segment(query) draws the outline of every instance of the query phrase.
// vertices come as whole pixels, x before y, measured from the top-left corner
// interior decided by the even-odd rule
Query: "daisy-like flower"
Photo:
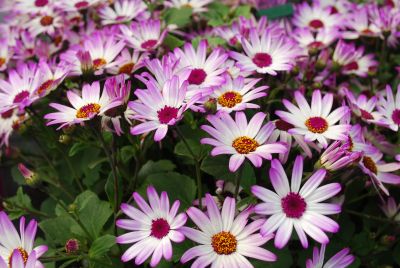
[[[333,64],[339,67],[341,72],[346,75],[354,74],[361,77],[366,77],[370,71],[374,72],[376,70],[378,63],[374,58],[373,54],[362,55],[364,54],[364,47],[356,48],[354,44],[347,44],[341,40],[337,43],[333,56]]]
[[[32,14],[35,14],[42,11],[42,10],[47,8],[53,6],[56,1],[54,0],[15,0],[15,7],[19,9],[19,10],[23,10],[24,12],[28,12]]]
[[[368,6],[364,6],[347,15],[346,25],[349,30],[342,33],[342,37],[346,39],[357,39],[362,36],[367,37],[378,37],[381,35],[381,31],[376,25],[372,23],[369,17]]]
[[[136,22],[132,22],[130,26],[120,25],[120,30],[122,34],[121,38],[125,40],[129,46],[139,51],[152,51],[156,49],[160,45],[161,45],[167,33],[167,29],[162,30],[160,20],[146,20],[144,21]]]
[[[0,268],[18,267],[19,268],[36,268],[37,266],[37,260],[36,253],[33,251],[27,258],[18,250],[20,249],[15,249],[9,259],[9,263],[4,262],[4,260],[0,258]]]
[[[137,70],[143,67],[144,60],[148,57],[148,53],[144,52],[145,53],[138,52],[140,51],[134,50],[131,54],[127,48],[126,48],[124,49],[123,49],[120,55],[110,64],[108,69],[107,71],[112,74],[124,74],[128,76],[129,76]]]
[[[138,97],[137,101],[129,102],[128,106],[133,112],[132,120],[133,119],[143,122],[131,128],[131,135],[137,135],[150,132],[156,130],[154,137],[154,141],[160,141],[166,136],[169,126],[173,126],[182,119],[184,112],[188,109],[199,99],[199,95],[192,97],[189,101],[185,101],[188,83],[186,81],[181,83],[178,76],[173,76],[170,80],[166,81],[164,85],[161,89],[152,83],[147,83],[147,90],[137,89],[134,94]]]
[[[20,126],[26,119],[26,115],[24,114],[19,114],[18,109],[15,109],[11,108],[11,109],[0,112],[0,148],[4,145],[8,147],[9,143],[9,139],[11,135],[14,131],[18,130]]]
[[[83,10],[96,5],[102,2],[106,2],[103,0],[70,0],[68,1],[56,1],[56,6],[60,8],[61,10],[66,11],[70,11],[68,12]]]
[[[296,10],[292,21],[294,25],[300,28],[308,28],[314,31],[317,31],[323,28],[343,28],[344,22],[342,15],[337,13],[333,14],[332,13],[330,8],[321,6],[318,2],[314,2],[312,6],[311,6],[306,2],[303,3],[296,6]]]
[[[69,72],[69,67],[63,63],[57,64],[59,65],[49,64],[45,61],[41,61],[38,66],[38,77],[39,81],[38,83],[38,87],[35,91],[35,95],[36,94],[42,97],[48,94],[52,91],[56,89],[63,81]]]
[[[138,208],[132,206],[128,204],[121,204],[121,211],[131,219],[123,219],[117,220],[116,225],[120,228],[131,231],[116,238],[116,242],[120,244],[134,244],[122,255],[121,260],[127,262],[135,258],[135,265],[141,265],[152,255],[150,262],[151,267],[156,267],[163,257],[167,260],[171,260],[173,254],[171,241],[178,243],[182,242],[185,238],[181,230],[183,225],[186,223],[187,217],[185,213],[177,214],[180,204],[179,200],[174,201],[171,208],[167,192],[162,192],[159,197],[154,187],[150,186],[147,189],[148,204],[137,192],[133,193],[133,197]]]
[[[217,111],[225,112],[229,113],[233,111],[241,111],[247,109],[256,109],[260,106],[249,102],[267,95],[266,91],[268,88],[268,86],[262,86],[255,88],[255,85],[262,79],[252,79],[246,82],[244,77],[240,76],[234,79],[233,79],[227,74],[225,78],[226,82],[219,87],[216,87],[213,92],[210,96],[210,98],[215,98],[217,103]]]
[[[11,263],[12,267],[19,268],[27,267],[31,268],[38,267],[44,267],[43,264],[36,259],[40,257],[47,251],[47,246],[43,245],[33,248],[35,238],[37,229],[37,223],[35,220],[31,220],[25,229],[25,217],[20,217],[20,230],[21,234],[19,234],[6,213],[2,211],[0,213],[0,248],[1,246],[0,258],[3,262],[9,265],[11,260]],[[27,265],[30,258],[29,266],[12,265],[15,264],[13,263]],[[32,266],[32,261],[36,265]],[[10,268],[11,266],[5,266]]]
[[[347,132],[352,126],[348,124],[341,124],[335,125],[339,120],[349,112],[348,106],[342,106],[331,112],[333,100],[333,95],[329,93],[322,98],[320,90],[314,90],[312,97],[311,108],[309,105],[303,95],[298,91],[295,92],[295,97],[298,107],[297,107],[284,98],[283,103],[289,112],[281,111],[274,112],[283,120],[295,126],[294,128],[287,130],[291,134],[304,135],[305,142],[311,142],[316,140],[325,148],[327,147],[329,139],[334,140],[347,140]]]
[[[362,157],[363,153],[355,151],[353,152],[349,150],[353,144],[349,141],[344,143],[341,141],[335,141],[322,153],[317,164],[322,167],[331,172],[341,169],[359,161]]]
[[[395,97],[393,93],[391,88],[388,84],[386,87],[386,99],[384,94],[380,95],[377,109],[379,113],[382,117],[379,121],[382,125],[386,126],[394,131],[398,131],[400,123],[400,84],[397,88],[397,92]]]
[[[234,173],[242,165],[246,158],[250,160],[255,167],[261,167],[263,159],[272,160],[272,153],[284,153],[288,150],[286,144],[277,142],[271,143],[266,142],[274,129],[274,125],[271,121],[262,127],[266,114],[259,112],[253,116],[248,124],[246,116],[243,112],[236,112],[235,121],[228,113],[221,113],[218,115],[210,115],[206,118],[213,126],[203,125],[201,128],[212,136],[212,138],[203,138],[201,141],[202,144],[208,144],[215,147],[211,152],[212,156],[223,154],[231,155],[229,163],[229,170]]]
[[[9,47],[8,41],[5,39],[0,39],[0,71],[4,71],[7,67],[7,65],[12,55],[12,51]]]
[[[203,268],[208,266],[215,267],[247,268],[253,266],[246,257],[253,258],[268,262],[276,261],[276,255],[261,247],[264,244],[273,238],[273,234],[263,236],[258,233],[260,226],[264,223],[263,219],[256,220],[247,225],[248,218],[253,209],[248,208],[235,217],[236,207],[236,203],[233,198],[227,197],[220,211],[211,195],[207,194],[206,198],[207,214],[194,207],[188,208],[187,213],[193,222],[197,225],[198,229],[183,227],[182,231],[186,237],[200,244],[186,251],[181,258],[181,263],[186,263],[191,260],[196,258],[191,267],[199,267]]]
[[[168,0],[164,2],[164,6],[177,8],[179,9],[184,7],[188,7],[192,8],[192,12],[194,13],[198,13],[207,11],[206,5],[207,6],[210,2],[211,4],[212,0]]]
[[[296,63],[296,59],[300,54],[300,50],[294,41],[282,35],[278,36],[273,36],[270,30],[264,31],[260,39],[257,29],[250,29],[250,42],[246,39],[242,37],[242,45],[246,55],[233,51],[230,52],[230,56],[234,59],[238,61],[238,65],[242,71],[256,71],[259,73],[267,73],[271,75],[276,75],[278,71],[286,71],[291,70]]]
[[[381,208],[384,213],[388,218],[393,219],[398,222],[400,222],[400,204],[396,204],[396,202],[394,198],[393,197],[389,197],[385,203],[381,205]]]
[[[326,170],[322,169],[317,170],[306,182],[300,189],[302,179],[303,169],[303,157],[297,156],[294,165],[290,184],[283,168],[279,161],[275,159],[271,163],[271,168],[269,171],[270,180],[276,192],[273,192],[260,186],[254,185],[251,190],[253,194],[263,202],[255,206],[255,213],[270,216],[262,227],[260,231],[262,235],[267,235],[271,234],[277,230],[275,238],[275,246],[282,249],[288,242],[294,228],[304,249],[308,247],[308,240],[306,234],[320,243],[325,244],[329,242],[329,239],[325,232],[335,233],[339,230],[339,226],[335,221],[324,215],[328,215],[340,213],[341,209],[340,205],[328,203],[320,203],[340,193],[341,187],[339,183],[332,183],[319,187],[326,175]]]
[[[299,44],[303,48],[311,53],[325,48],[330,45],[340,37],[340,33],[338,28],[324,28],[319,31],[315,34],[308,28],[298,28],[293,32],[293,37]]]
[[[386,195],[389,195],[389,191],[387,189],[383,184],[383,183],[396,185],[400,185],[400,176],[390,173],[400,169],[400,162],[387,163],[382,160],[383,155],[380,151],[375,151],[375,153],[365,154],[362,159],[359,163],[359,165],[365,174],[369,175],[371,179],[373,184],[378,186]]]
[[[222,75],[226,70],[223,65],[228,56],[222,49],[218,48],[213,50],[213,52],[207,57],[207,40],[202,40],[199,44],[196,51],[191,43],[185,43],[183,51],[179,48],[175,48],[174,53],[175,57],[179,60],[179,64],[178,69],[186,68],[191,70],[188,80],[191,89],[202,89],[217,86],[219,86],[224,83],[225,79]],[[193,90],[194,94],[199,91]]]
[[[333,14],[338,14],[336,13],[344,14],[348,15],[347,14],[352,7],[353,4],[346,0],[317,0],[314,2],[318,2],[319,5],[323,8],[329,8],[332,15]]]
[[[140,20],[148,17],[146,12],[147,8],[146,4],[141,0],[119,0],[114,3],[114,9],[109,6],[105,6],[99,10],[99,15],[102,21],[103,25],[115,24],[119,24],[131,21],[134,19]]]
[[[59,111],[57,112],[47,114],[44,118],[49,120],[48,125],[61,124],[59,129],[65,126],[82,123],[93,118],[98,115],[102,116],[105,112],[122,104],[122,99],[112,99],[104,89],[100,97],[100,83],[97,81],[90,84],[85,84],[82,89],[82,96],[80,96],[71,90],[67,92],[67,97],[73,108],[57,103],[51,103],[50,106]]]
[[[397,28],[400,22],[400,17],[398,9],[394,9],[389,6],[384,6],[380,7],[376,3],[368,5],[370,18],[372,23],[381,30],[383,36],[382,37],[386,36],[389,46],[394,47],[398,46],[398,30]]]
[[[324,264],[325,253],[326,245],[322,243],[321,247],[320,252],[317,247],[314,247],[313,252],[313,259],[308,259],[306,262],[306,268],[345,268],[351,265],[355,259],[356,258],[352,255],[348,253],[350,253],[350,249],[349,248],[345,248],[340,251],[337,253],[332,257]]]
[[[381,118],[381,116],[378,112],[374,111],[377,103],[378,101],[378,97],[374,96],[369,99],[368,99],[366,95],[362,94],[359,95],[357,100],[352,91],[345,89],[345,95],[347,98],[349,106],[353,112],[353,113],[359,117],[364,121],[370,123],[375,121],[379,121],[379,118]]]
[[[29,31],[32,35],[34,37],[35,37],[42,33],[46,33],[51,36],[54,36],[56,30],[64,26],[64,23],[62,15],[58,12],[56,12],[53,8],[47,7],[49,8],[44,8],[31,20],[27,22],[27,24]]]

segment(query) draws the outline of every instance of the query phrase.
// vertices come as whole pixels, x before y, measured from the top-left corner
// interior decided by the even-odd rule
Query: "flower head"
[[[344,143],[341,141],[335,141],[321,154],[318,165],[319,164],[324,168],[329,171],[335,171],[346,167],[358,161],[362,158],[363,152],[354,152],[350,151],[352,144],[350,140]]]
[[[354,255],[349,254],[350,250],[349,248],[345,248],[340,251],[337,253],[332,257],[324,264],[324,258],[326,246],[327,245],[323,244],[321,246],[320,252],[317,247],[314,247],[313,252],[313,259],[308,259],[306,263],[306,268],[345,268],[351,265],[351,264],[355,259]]]
[[[207,11],[206,5],[207,6],[210,2],[211,4],[212,0],[166,0],[164,4],[168,7],[174,7],[180,9],[178,8],[188,7],[192,9],[193,11],[193,13],[198,13],[202,12]]]
[[[114,2],[114,8],[107,6],[102,7],[99,11],[99,15],[102,21],[102,25],[115,24],[120,24],[132,21],[134,19],[140,20],[143,19],[147,19],[148,16],[146,4],[140,0],[119,0]]]
[[[400,124],[400,84],[397,88],[397,92],[395,97],[393,93],[391,87],[387,84],[385,94],[380,95],[377,108],[379,113],[382,117],[377,123],[387,127],[394,131],[398,131]],[[383,96],[386,95],[386,99],[385,96]]]

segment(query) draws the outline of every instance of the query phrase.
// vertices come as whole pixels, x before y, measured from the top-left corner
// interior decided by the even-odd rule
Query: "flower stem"
[[[240,185],[242,177],[244,166],[242,165],[239,170],[236,174],[235,179],[235,190],[234,197],[236,201],[239,193],[239,191]]]
[[[349,210],[345,210],[345,212],[346,212],[353,215],[361,217],[367,219],[383,222],[390,223],[395,223],[395,221],[394,220],[382,218],[367,214],[358,212],[357,211]]]

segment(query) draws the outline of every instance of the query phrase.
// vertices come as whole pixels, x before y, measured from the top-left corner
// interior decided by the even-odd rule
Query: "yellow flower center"
[[[98,114],[100,111],[101,106],[99,104],[95,103],[91,103],[82,107],[77,111],[76,116],[78,118],[87,118],[94,114]]]
[[[108,62],[104,59],[102,58],[98,58],[93,60],[93,65],[94,69],[98,69],[105,65]]]
[[[20,253],[22,258],[23,258],[24,264],[26,264],[28,259],[28,254],[22,247],[18,247],[17,249]],[[8,260],[9,268],[12,268],[12,257],[13,253],[12,251],[11,255],[10,255]],[[17,267],[16,267],[14,268],[19,268]]]
[[[216,234],[212,237],[212,241],[211,244],[215,252],[220,255],[228,255],[236,251],[237,246],[237,242],[236,237],[229,232],[228,232],[223,231],[217,234]]]
[[[6,59],[4,58],[0,57],[0,68],[4,63],[5,65]]]
[[[375,174],[377,174],[377,167],[375,163],[372,159],[373,158],[367,157],[369,156],[364,156],[363,159],[363,163],[365,167]]]
[[[119,74],[125,74],[130,75],[132,71],[132,70],[134,67],[134,63],[130,62],[132,63],[128,63],[123,65],[119,68]]]
[[[235,91],[228,91],[223,94],[218,98],[218,102],[221,106],[231,108],[238,104],[242,102],[242,95]]]
[[[236,151],[241,154],[247,154],[256,150],[259,145],[259,143],[255,140],[246,136],[242,136],[240,137],[235,139],[232,143],[232,147],[235,148]]]

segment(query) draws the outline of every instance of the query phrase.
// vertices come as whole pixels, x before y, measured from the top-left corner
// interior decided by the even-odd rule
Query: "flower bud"
[[[396,237],[392,235],[385,235],[380,238],[380,242],[382,245],[390,247],[391,246],[396,242]]]
[[[26,184],[33,187],[37,185],[40,181],[40,180],[36,173],[33,172],[27,168],[24,164],[20,163],[18,164],[18,168],[22,175],[25,179]]]
[[[217,108],[217,102],[215,98],[210,98],[209,100],[204,103],[204,107],[206,111],[206,112],[211,113],[212,113],[212,114],[216,112]]]
[[[65,250],[67,254],[72,254],[76,253],[79,249],[79,241],[76,239],[70,239],[66,242],[65,246]]]
[[[63,134],[59,136],[59,142],[63,144],[69,144],[71,140],[70,136],[68,135]]]

